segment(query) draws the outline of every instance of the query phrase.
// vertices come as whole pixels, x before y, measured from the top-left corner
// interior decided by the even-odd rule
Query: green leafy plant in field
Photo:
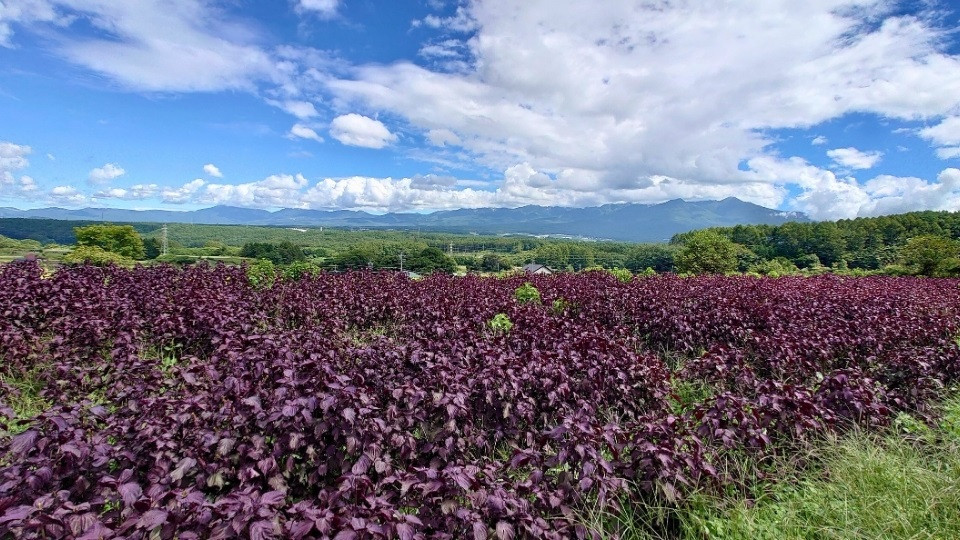
[[[134,263],[133,259],[124,256],[110,251],[107,251],[97,246],[78,246],[62,258],[65,263],[78,264],[89,264],[99,266],[105,266],[111,264],[122,266],[132,266]]]
[[[560,315],[572,307],[571,303],[565,299],[561,297],[554,299],[551,305],[551,313],[555,315]]]
[[[682,414],[691,410],[709,399],[713,395],[714,391],[712,387],[703,381],[678,379],[673,381],[672,386],[672,391],[668,399],[672,410],[676,414]]]
[[[503,313],[498,313],[488,322],[488,326],[497,334],[508,334],[514,325],[514,323],[509,318],[509,316]]]
[[[268,288],[272,286],[276,278],[276,268],[272,261],[265,259],[259,259],[247,268],[247,275],[250,282],[255,288]]]
[[[15,373],[0,371],[0,389],[5,393],[0,400],[0,408],[6,406],[13,410],[13,417],[5,419],[0,413],[0,436],[17,434],[27,429],[34,417],[48,409],[52,405],[40,395],[46,386],[41,376],[48,366],[37,366],[28,371]]]
[[[628,283],[633,279],[633,274],[628,269],[622,268],[614,268],[607,271],[620,281],[624,283]]]
[[[539,291],[531,283],[526,282],[515,290],[514,293],[515,299],[520,303],[541,303],[541,296]]]
[[[291,280],[298,280],[307,276],[315,276],[321,272],[320,267],[313,263],[305,261],[298,261],[285,266],[282,271],[284,279]]]

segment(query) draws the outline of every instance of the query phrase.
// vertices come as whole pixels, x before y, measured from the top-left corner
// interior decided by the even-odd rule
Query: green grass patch
[[[605,538],[636,539],[715,539],[734,540],[829,539],[960,539],[960,395],[943,403],[940,423],[931,426],[900,416],[889,431],[880,435],[859,432],[820,442],[803,461],[814,464],[800,471],[786,458],[773,468],[778,471],[775,481],[757,484],[751,498],[700,494],[690,497],[678,507],[665,502],[625,506],[619,511],[591,509],[584,514],[583,523]]]
[[[14,417],[8,420],[6,426],[0,423],[0,437],[15,435],[26,430],[32,422],[35,417],[50,408],[51,404],[42,398],[41,394],[46,385],[41,376],[46,368],[37,366],[28,371],[15,373],[0,371],[0,380],[9,391],[0,400],[14,411]]]

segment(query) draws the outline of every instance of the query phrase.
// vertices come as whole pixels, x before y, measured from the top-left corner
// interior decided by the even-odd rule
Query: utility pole
[[[168,255],[168,231],[167,224],[163,224],[161,231],[161,255]]]

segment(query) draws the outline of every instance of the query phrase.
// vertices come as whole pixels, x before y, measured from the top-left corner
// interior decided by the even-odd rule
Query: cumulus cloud
[[[292,100],[283,101],[267,100],[270,104],[278,107],[301,120],[309,119],[318,115],[319,114],[314,104],[308,101]]]
[[[252,207],[279,207],[302,206],[296,203],[298,195],[307,185],[307,180],[300,174],[295,175],[279,174],[270,176],[260,181],[238,184],[208,184],[197,195],[197,202],[220,204],[231,204]]]
[[[944,119],[936,125],[919,130],[919,135],[924,138],[931,141],[937,147],[936,154],[942,159],[948,159],[960,157],[960,116],[951,116]]]
[[[427,132],[427,139],[433,146],[459,145],[463,142],[452,130],[440,128],[442,129],[432,129]]]
[[[856,170],[873,168],[881,159],[884,153],[877,151],[870,151],[864,152],[852,147],[829,149],[826,153],[834,162],[837,166]]]
[[[308,139],[323,143],[323,138],[313,129],[303,124],[298,123],[292,126],[288,134],[288,138],[295,139]]]
[[[94,196],[101,199],[106,198],[110,198],[122,200],[143,200],[157,197],[161,190],[160,186],[156,184],[137,184],[126,188],[111,188],[98,191]]]
[[[905,15],[888,9],[886,3],[827,0],[803,3],[738,1],[719,3],[602,3],[574,0],[558,5],[550,0],[531,0],[506,9],[492,2],[464,2],[455,20],[431,15],[413,25],[449,30],[472,29],[466,35],[427,45],[421,53],[432,58],[453,53],[456,39],[472,60],[467,71],[443,72],[406,62],[357,66],[348,76],[329,80],[328,87],[344,103],[359,103],[367,110],[388,112],[424,133],[445,159],[464,161],[502,171],[523,163],[585,193],[602,203],[623,200],[646,201],[651,194],[690,193],[698,198],[720,193],[753,197],[753,201],[781,201],[795,183],[791,178],[765,178],[739,165],[757,157],[775,156],[773,129],[807,128],[857,111],[896,119],[939,118],[960,106],[960,57],[945,50],[943,35],[932,17]],[[877,163],[879,152],[858,156],[837,154],[850,167]],[[823,184],[823,201],[828,202],[845,181]],[[451,153],[446,144],[462,146],[458,154]],[[448,142],[454,133],[460,142]]]
[[[123,168],[112,163],[107,163],[101,167],[98,167],[91,170],[88,177],[89,182],[93,184],[102,184],[107,183],[125,174],[126,171]]]
[[[47,197],[50,202],[54,204],[69,206],[78,206],[83,205],[89,202],[88,197],[80,192],[75,188],[71,186],[57,186],[50,190]]]
[[[759,179],[797,186],[801,194],[787,203],[790,208],[807,213],[812,219],[827,220],[880,215],[926,209],[960,211],[960,170],[953,168],[943,169],[934,181],[911,177],[880,175],[862,182],[851,176],[838,176],[835,172],[816,167],[798,157],[783,159],[765,156],[753,159],[749,161],[750,174]]]
[[[207,183],[201,179],[196,179],[177,188],[167,187],[161,188],[160,193],[161,200],[166,203],[177,204],[183,204],[193,201],[196,195]]]
[[[5,141],[0,141],[0,171],[10,172],[22,169],[30,165],[27,157],[32,151],[31,147],[26,145],[20,145]]]
[[[827,144],[828,140],[826,137],[821,135],[822,136],[817,136],[812,139],[811,142],[812,145],[822,145]]]
[[[209,163],[205,165],[204,164],[203,169],[205,173],[212,177],[219,178],[223,177],[222,173],[218,167],[211,163]]]
[[[938,148],[936,151],[937,156],[941,159],[945,159],[960,158],[960,146],[954,146],[952,147],[946,147]]]
[[[882,0],[818,0],[811,2],[617,2],[529,0],[504,9],[501,3],[464,0],[452,16],[430,15],[412,24],[431,34],[420,46],[417,62],[352,65],[321,51],[293,45],[268,46],[255,25],[242,22],[213,3],[200,0],[176,0],[176,10],[163,0],[120,3],[97,0],[28,0],[0,9],[0,45],[16,44],[13,30],[36,29],[50,35],[51,52],[138,92],[250,90],[299,119],[287,137],[322,141],[310,119],[332,111],[331,135],[343,144],[379,148],[398,142],[399,131],[422,134],[431,146],[416,150],[418,159],[439,163],[448,168],[503,171],[502,182],[487,190],[425,185],[414,179],[340,179],[314,193],[316,201],[361,201],[403,207],[525,203],[571,205],[715,198],[732,195],[766,205],[805,208],[818,217],[841,217],[873,211],[891,183],[901,182],[919,195],[943,184],[943,180],[861,180],[776,153],[777,129],[811,127],[855,112],[931,124],[918,132],[943,159],[959,158],[960,57],[948,48],[951,41],[931,3],[918,3],[919,14],[909,14]],[[836,165],[850,171],[875,166],[881,154],[835,147]],[[201,179],[179,188],[158,188],[161,200],[193,200],[209,191]],[[297,12],[332,17],[341,4],[333,0],[294,0]],[[83,32],[62,32],[58,28],[82,24]],[[818,136],[811,144],[828,144]]]
[[[297,0],[297,9],[302,12],[308,12],[319,16],[322,18],[329,18],[335,16],[339,7],[340,0]]]
[[[458,179],[451,176],[445,176],[432,174],[414,176],[411,180],[411,188],[415,189],[428,190],[447,189],[455,187],[458,183]]]
[[[14,173],[27,167],[29,163],[27,157],[32,151],[31,147],[4,141],[0,141],[0,198],[8,199],[32,196],[38,189],[36,182],[31,176],[23,175],[17,177]]]
[[[363,147],[367,148],[380,149],[397,140],[396,136],[392,134],[382,122],[356,113],[352,113],[335,117],[331,124],[330,135],[344,145]]]

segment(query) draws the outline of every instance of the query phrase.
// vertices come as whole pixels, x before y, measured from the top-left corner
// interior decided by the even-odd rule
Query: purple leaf
[[[495,530],[498,540],[511,540],[515,537],[514,527],[509,523],[502,521],[497,523]]]
[[[270,521],[260,520],[262,521],[257,521],[250,525],[249,533],[251,540],[267,540],[275,537],[274,523]]]
[[[141,516],[137,523],[138,527],[145,530],[150,531],[166,523],[169,513],[166,511],[157,509],[153,509],[146,512]]]
[[[118,488],[118,492],[127,506],[131,505],[139,499],[143,494],[141,486],[134,482],[130,482],[120,485]]]
[[[13,438],[10,443],[10,449],[14,455],[24,455],[34,448],[38,436],[38,432],[34,430],[28,430],[14,437]]]
[[[275,490],[267,492],[262,495],[260,500],[261,504],[270,506],[282,504],[285,500],[286,496],[284,492]]]
[[[413,540],[415,535],[413,527],[406,523],[401,523],[396,525],[396,530],[400,540]]]
[[[0,524],[13,521],[21,521],[26,519],[38,510],[38,509],[30,505],[22,505],[20,506],[14,507],[7,510],[0,519]]]

